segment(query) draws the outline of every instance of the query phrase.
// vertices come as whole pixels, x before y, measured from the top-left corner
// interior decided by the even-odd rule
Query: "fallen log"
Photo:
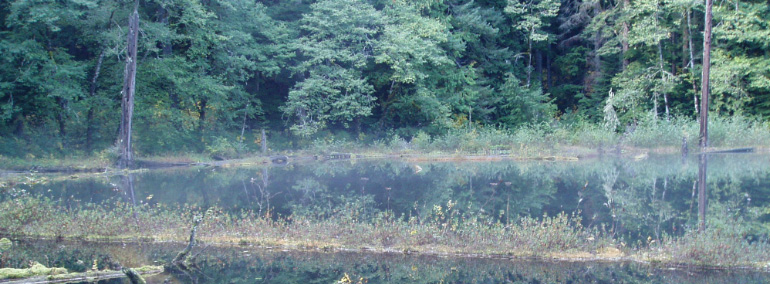
[[[733,153],[750,153],[754,152],[754,148],[737,148],[733,149],[719,150],[702,152],[701,154],[714,154]]]
[[[125,273],[121,271],[109,270],[93,271],[69,273],[63,268],[46,268],[48,272],[44,274],[31,274],[30,276],[22,278],[6,279],[0,278],[0,283],[5,284],[19,284],[23,283],[28,284],[70,283],[73,282],[90,282],[127,277]],[[137,275],[144,275],[155,274],[164,272],[163,266],[145,266],[131,270]],[[42,271],[45,267],[37,263],[38,267],[29,270],[37,270]]]

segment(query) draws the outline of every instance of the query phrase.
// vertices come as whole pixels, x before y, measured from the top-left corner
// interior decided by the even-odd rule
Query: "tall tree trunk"
[[[551,89],[553,83],[552,79],[553,79],[551,68],[551,56],[548,54],[546,54],[546,88],[550,90],[550,87]]]
[[[93,150],[93,136],[95,131],[94,122],[94,105],[92,101],[88,107],[86,118],[86,150],[89,152]],[[106,47],[102,47],[101,51],[97,59],[97,63],[95,67],[94,73],[90,83],[89,92],[89,99],[93,100],[96,96],[96,92],[98,85],[98,80],[106,51]],[[112,20],[115,12],[113,11],[110,16],[106,24],[105,28],[108,29],[111,27]]]
[[[173,55],[173,46],[171,41],[170,36],[161,40],[161,48],[164,59],[170,59]],[[168,87],[168,96],[171,104],[171,108],[177,110],[181,109],[180,106],[180,100],[178,95],[175,91],[174,85]],[[159,21],[164,27],[169,28],[169,13],[167,9],[162,5],[160,5],[157,12]]]
[[[136,71],[137,51],[137,47],[139,23],[138,7],[139,1],[135,0],[134,10],[129,19],[129,28],[127,38],[127,54],[123,90],[121,91],[122,95],[121,107],[122,111],[121,120],[118,143],[118,148],[120,156],[118,166],[122,168],[130,167],[133,161],[131,140],[132,128],[132,119],[134,103]]]
[[[24,117],[23,113],[20,111],[14,114],[13,122],[14,126],[14,135],[18,136],[19,137],[24,137],[25,135],[25,124]]]
[[[267,154],[268,148],[267,143],[267,139],[266,135],[265,130],[263,127],[261,130],[261,149],[263,154]]]
[[[532,28],[532,30],[528,40],[528,64],[526,72],[527,76],[526,81],[526,86],[529,87],[531,82],[532,64],[532,54],[533,50],[532,45],[533,45],[532,40],[532,36],[534,33],[534,28]]]
[[[242,122],[241,133],[239,139],[241,141],[245,141],[245,131],[246,125],[247,115],[249,104],[246,104],[245,108],[244,106],[244,116]]]
[[[682,27],[682,31],[683,35],[682,40],[682,49],[681,53],[682,59],[682,69],[683,71],[689,68],[688,53],[688,42],[691,40],[689,22],[689,9],[688,9],[684,11],[684,12],[687,19],[686,25]]]
[[[593,47],[591,63],[589,68],[592,69],[589,76],[590,80],[588,83],[589,84],[586,88],[589,92],[593,92],[594,88],[597,84],[599,80],[603,75],[601,65],[601,56],[599,51],[603,44],[602,35],[598,32],[594,34]]]
[[[93,125],[94,109],[93,103],[89,104],[89,105],[86,117],[86,149],[90,152],[93,148],[93,134],[95,130]],[[97,62],[91,82],[90,87],[89,94],[89,98],[91,99],[95,98],[98,80],[103,62],[103,59],[105,55],[105,51],[103,48],[98,58]]]
[[[198,109],[199,115],[199,123],[198,128],[199,126],[199,132],[202,138],[202,136],[205,128],[206,112],[207,104],[207,99],[203,98],[201,100],[199,104],[199,111]]]
[[[661,81],[664,85],[666,80],[665,74],[662,50],[662,43],[660,40],[658,43],[659,62],[659,66],[661,74]],[[669,115],[670,111],[669,113],[668,95],[664,92],[663,94],[666,119],[668,121],[670,120]],[[657,110],[656,108],[656,112],[657,114]]]
[[[629,31],[629,27],[627,22],[623,22],[622,26],[622,30],[623,36],[621,43],[622,49],[622,66],[625,71],[629,63],[628,59],[626,58],[626,54],[629,48],[628,37]],[[624,0],[623,3],[623,11],[626,12],[629,8],[630,10],[630,0]]]
[[[56,97],[56,101],[61,109],[57,115],[57,119],[59,130],[59,134],[62,144],[62,148],[66,148],[66,138],[67,134],[66,129],[66,122],[67,118],[65,114],[67,110],[66,111],[67,105],[67,100],[60,97]]]
[[[700,146],[704,152],[704,148],[708,146],[708,117],[710,88],[710,55],[712,36],[712,14],[713,0],[706,0],[706,7],[704,31],[704,48],[703,53],[701,94],[700,131]]]
[[[542,51],[537,51],[535,54],[535,81],[541,85],[542,87],[543,83],[542,77],[543,69],[543,56]]]
[[[693,99],[694,105],[694,112],[697,117],[699,113],[699,105],[697,95],[698,91],[697,86],[694,79],[695,78],[694,69],[694,55],[692,34],[691,23],[691,9],[687,7],[686,11],[688,42],[689,57],[689,61],[687,65],[689,69],[693,74],[692,86],[694,91]]]

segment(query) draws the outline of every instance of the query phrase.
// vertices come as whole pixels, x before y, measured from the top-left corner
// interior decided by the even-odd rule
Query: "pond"
[[[770,223],[770,156],[753,154],[724,154],[709,156],[705,194],[698,193],[699,156],[683,157],[676,155],[652,156],[642,160],[607,158],[571,162],[549,161],[434,162],[419,160],[343,160],[264,167],[188,167],[141,171],[127,175],[105,175],[51,178],[45,183],[17,183],[4,189],[0,201],[12,200],[20,195],[44,196],[63,208],[86,206],[110,207],[120,203],[134,206],[215,208],[235,215],[248,213],[276,220],[308,215],[320,220],[351,206],[358,208],[355,219],[374,220],[384,211],[403,219],[429,219],[450,209],[470,215],[483,214],[491,222],[506,225],[525,217],[540,218],[564,213],[575,218],[584,228],[591,228],[617,241],[618,247],[644,247],[698,228],[702,222],[712,228],[739,220],[743,235],[751,242],[767,241]],[[507,281],[556,282],[620,282],[768,282],[770,275],[756,272],[699,272],[658,269],[639,263],[544,262],[423,256],[406,256],[402,254],[370,254],[354,252],[289,252],[244,247],[240,248],[210,248],[200,257],[205,258],[203,272],[213,279],[237,278],[246,281],[261,279],[267,282],[328,283],[339,280],[345,275],[367,279],[369,283],[390,282],[418,282],[495,283]],[[137,253],[136,259],[168,261],[173,255],[174,246],[145,244]],[[29,257],[50,252],[25,248]],[[66,259],[69,250],[55,254]],[[101,249],[92,248],[90,254],[100,254]]]

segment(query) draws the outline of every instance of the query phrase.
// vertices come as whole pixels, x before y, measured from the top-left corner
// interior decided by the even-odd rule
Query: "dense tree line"
[[[201,150],[219,137],[254,143],[259,129],[267,129],[285,145],[335,132],[361,139],[383,137],[394,133],[408,137],[420,131],[438,135],[451,129],[479,125],[510,129],[528,123],[574,120],[601,123],[619,131],[642,120],[697,116],[705,5],[697,0],[321,0],[262,1],[250,0],[141,0],[133,139],[141,153]],[[129,15],[133,12],[134,0],[13,0],[0,2],[0,147],[3,155],[76,151],[88,153],[112,146],[118,134]],[[715,2],[712,61],[712,113],[770,117],[770,2],[753,0]]]

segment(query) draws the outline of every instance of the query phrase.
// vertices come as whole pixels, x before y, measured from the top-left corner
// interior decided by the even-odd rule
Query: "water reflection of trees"
[[[699,174],[697,156],[684,160],[677,156],[653,157],[640,161],[607,159],[575,162],[483,162],[449,163],[410,162],[397,160],[349,161],[291,165],[283,167],[227,168],[204,167],[142,172],[134,175],[131,202],[217,206],[232,212],[248,210],[263,216],[287,216],[293,214],[313,214],[327,216],[352,202],[361,207],[366,216],[376,216],[377,212],[390,210],[397,216],[429,216],[435,205],[444,205],[451,200],[457,209],[469,214],[484,214],[505,223],[523,215],[538,216],[545,214],[554,215],[560,212],[579,213],[585,225],[603,229],[608,233],[633,241],[652,239],[657,240],[667,235],[677,235],[698,225],[698,193],[694,188]],[[765,155],[717,155],[709,158],[707,193],[710,208],[724,208],[725,213],[709,210],[708,214],[731,214],[743,218],[757,236],[766,236],[770,197],[770,165]],[[124,177],[115,177],[59,181],[28,188],[32,193],[46,195],[56,200],[78,200],[95,203],[126,197]]]
[[[347,275],[355,282],[362,279],[367,283],[635,283],[767,283],[767,273],[675,270],[659,269],[643,264],[627,263],[598,263],[518,261],[470,258],[447,258],[428,256],[407,256],[399,254],[331,253],[309,252],[288,252],[253,249],[248,247],[226,248],[211,247],[196,257],[196,277],[207,283],[335,283]],[[100,269],[119,264],[131,267],[168,262],[176,255],[183,245],[155,244],[120,244],[36,241],[20,241],[8,257],[8,263],[15,267],[22,267],[31,260],[50,266],[65,267],[73,271],[87,271],[96,259]],[[190,283],[191,279],[183,275],[162,274],[155,276],[147,276],[148,283],[160,283],[166,281],[173,283]]]

